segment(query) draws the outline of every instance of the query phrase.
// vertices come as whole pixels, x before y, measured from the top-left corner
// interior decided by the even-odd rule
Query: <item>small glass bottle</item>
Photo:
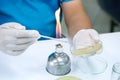
[[[120,63],[115,63],[113,66],[112,71],[111,80],[120,80]]]
[[[46,69],[49,73],[55,75],[59,76],[68,74],[71,70],[71,62],[69,56],[65,53],[63,51],[63,46],[61,44],[57,44],[56,47],[56,48],[55,52],[49,55]]]

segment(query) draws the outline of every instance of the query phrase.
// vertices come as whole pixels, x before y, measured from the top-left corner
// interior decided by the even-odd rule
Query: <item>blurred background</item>
[[[100,34],[104,33],[115,32],[120,31],[120,25],[116,24],[118,25],[114,24],[114,23],[109,15],[102,10],[98,3],[98,0],[83,0],[83,4],[85,9],[93,24],[94,25],[96,25],[92,27],[97,30]],[[64,18],[61,25],[62,25],[62,31],[65,36],[67,36],[67,32],[65,23],[64,22]]]

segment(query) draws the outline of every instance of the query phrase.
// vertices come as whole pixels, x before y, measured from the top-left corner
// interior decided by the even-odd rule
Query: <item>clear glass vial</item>
[[[111,80],[120,80],[120,63],[115,63],[112,68]]]

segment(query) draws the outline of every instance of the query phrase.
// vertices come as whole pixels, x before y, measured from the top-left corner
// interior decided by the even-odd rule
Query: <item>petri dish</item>
[[[80,78],[73,76],[62,76],[64,77],[60,77],[55,80],[82,80]]]
[[[102,73],[106,70],[107,66],[107,64],[106,60],[101,57],[95,56],[98,54],[102,52],[102,43],[101,42],[97,42],[95,45],[89,46],[85,48],[81,49],[75,49],[73,48],[71,52],[73,57],[74,60],[75,58],[74,63],[76,63],[78,69],[85,73],[94,74],[98,74]]]

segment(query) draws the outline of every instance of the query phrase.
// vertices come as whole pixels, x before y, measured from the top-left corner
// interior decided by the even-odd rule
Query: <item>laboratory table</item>
[[[61,77],[62,76],[57,76],[50,74],[46,71],[46,66],[47,60],[49,55],[55,51],[55,45],[59,43],[63,45],[64,52],[66,53],[72,58],[72,56],[70,50],[70,44],[69,46],[68,42],[63,42],[52,40],[47,40],[43,41],[39,41],[32,45],[22,54],[18,56],[13,56],[7,55],[1,52],[0,53],[0,80],[54,80],[59,77]],[[107,63],[107,67],[105,71],[103,73],[99,74],[87,74],[83,72],[80,71],[79,68],[76,67],[76,69],[72,68],[71,72],[68,74],[66,75],[71,76],[75,76],[81,78],[81,80],[110,80],[111,76],[112,67],[114,63],[119,62],[120,62],[120,32],[116,32],[114,33],[110,33],[100,34],[100,40],[101,40],[103,45],[103,49],[101,53],[96,55],[103,58]],[[59,39],[62,40],[67,41],[67,39]],[[72,60],[74,59],[70,59]],[[73,64],[72,65],[73,67]]]

